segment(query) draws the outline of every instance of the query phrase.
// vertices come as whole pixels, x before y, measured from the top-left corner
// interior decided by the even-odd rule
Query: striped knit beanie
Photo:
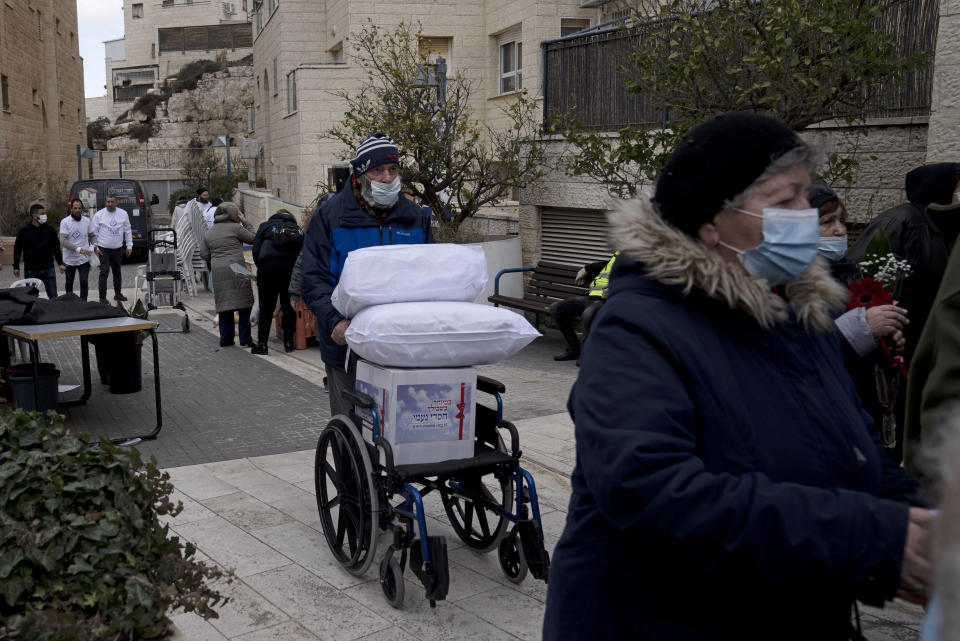
[[[389,163],[399,163],[399,157],[395,142],[389,137],[382,133],[375,133],[363,141],[357,149],[355,158],[350,161],[357,178],[372,168]]]

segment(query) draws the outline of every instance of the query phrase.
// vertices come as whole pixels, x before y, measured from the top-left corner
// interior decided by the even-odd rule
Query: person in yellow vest
[[[548,311],[567,343],[567,350],[553,357],[556,361],[577,360],[580,356],[581,342],[573,326],[575,320],[580,317],[584,342],[586,339],[592,318],[604,301],[609,283],[610,274],[619,252],[615,252],[609,260],[590,263],[579,270],[575,280],[578,285],[585,286],[589,282],[589,293],[584,296],[576,296],[553,303]]]

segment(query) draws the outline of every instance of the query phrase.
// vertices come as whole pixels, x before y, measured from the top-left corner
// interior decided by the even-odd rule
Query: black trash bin
[[[31,364],[27,363],[8,367],[7,373],[15,407],[30,411],[36,409],[32,374],[33,370]],[[40,411],[57,410],[59,402],[59,372],[54,363],[40,363],[38,379]]]

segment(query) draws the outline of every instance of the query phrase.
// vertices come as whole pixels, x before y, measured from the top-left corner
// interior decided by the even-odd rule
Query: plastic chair
[[[10,286],[10,288],[23,287],[27,287],[34,286],[38,291],[38,296],[46,297],[44,284],[42,280],[38,278],[26,278],[13,282]]]
[[[15,281],[11,284],[10,288],[25,287],[35,287],[38,292],[38,297],[46,297],[44,284],[43,281],[37,278],[26,278]],[[27,346],[22,342],[8,337],[8,344],[10,353],[13,354],[15,349],[15,344],[19,349],[20,358],[21,362],[28,362],[30,359],[27,350]]]

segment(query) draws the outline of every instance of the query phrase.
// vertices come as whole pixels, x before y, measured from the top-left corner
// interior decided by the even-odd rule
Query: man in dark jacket
[[[339,280],[344,263],[349,252],[359,248],[380,245],[428,243],[432,241],[431,218],[422,208],[402,196],[398,150],[392,139],[381,133],[376,133],[364,140],[357,149],[355,158],[351,162],[353,169],[351,183],[335,196],[316,207],[307,233],[302,254],[302,295],[307,305],[316,316],[321,357],[326,366],[331,414],[347,413],[352,408],[339,397],[342,389],[354,390],[354,372],[348,373],[345,368],[346,348],[345,334],[350,322],[332,306],[331,295]]]
[[[907,363],[911,361],[929,315],[948,261],[950,251],[960,230],[960,210],[956,193],[960,188],[960,163],[939,163],[915,168],[906,175],[905,186],[908,201],[882,213],[872,220],[845,256],[858,263],[863,260],[869,242],[878,229],[883,229],[888,237],[891,250],[896,256],[909,262],[913,270],[903,283],[898,304],[909,312],[910,323],[904,329],[905,347],[903,353]],[[900,461],[902,456],[906,390],[906,380],[901,379],[894,406],[894,415],[896,422],[896,446],[888,451],[895,461]]]
[[[281,309],[281,322],[284,348],[287,353],[294,351],[294,332],[296,324],[296,315],[287,293],[292,273],[303,243],[303,233],[293,215],[285,209],[280,209],[259,227],[253,244],[252,255],[258,269],[257,280],[260,314],[258,326],[258,345],[251,349],[253,354],[267,355],[269,336],[273,313],[279,297]]]
[[[711,118],[684,137],[661,172],[654,198],[633,200],[611,214],[611,234],[622,253],[613,270],[607,301],[597,314],[568,405],[575,424],[576,459],[568,517],[551,562],[543,637],[545,641],[611,639],[710,641],[849,639],[852,606],[857,598],[878,604],[898,593],[922,604],[930,578],[929,541],[933,515],[915,506],[917,484],[886,456],[872,434],[843,360],[831,310],[842,308],[847,295],[818,254],[818,216],[805,197],[815,156],[790,128],[768,117],[742,113]]]
[[[59,265],[60,272],[64,272],[65,268],[62,261],[61,250],[57,232],[46,221],[47,217],[43,205],[33,204],[30,209],[31,221],[19,229],[15,240],[13,264],[15,276],[20,277],[20,259],[22,254],[24,261],[26,278],[38,278],[43,282],[48,298],[52,299],[57,297],[55,262]]]

